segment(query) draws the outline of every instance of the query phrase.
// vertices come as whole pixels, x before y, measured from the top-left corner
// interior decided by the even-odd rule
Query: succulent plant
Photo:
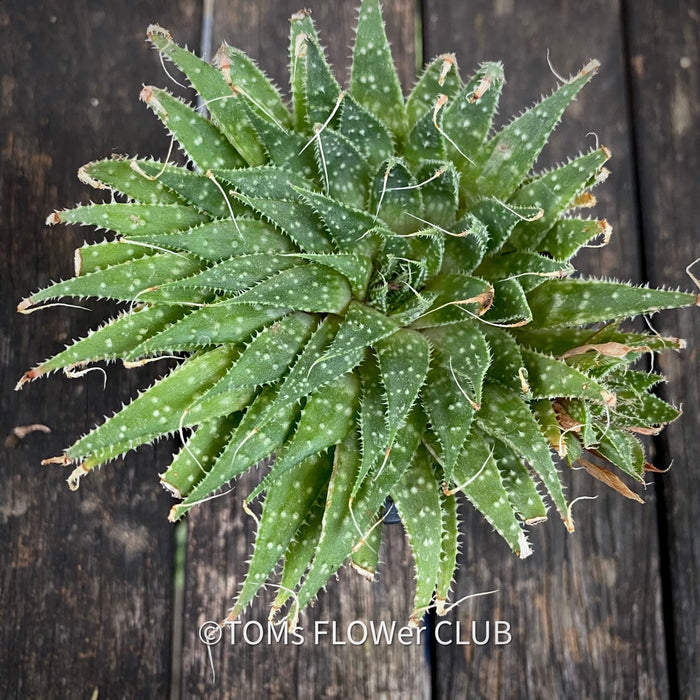
[[[457,493],[463,494],[521,558],[532,553],[525,527],[546,519],[549,500],[570,532],[575,527],[558,468],[575,463],[628,497],[640,500],[616,472],[642,483],[649,466],[637,436],[656,432],[679,412],[649,391],[664,377],[629,367],[644,355],[681,347],[681,340],[621,328],[625,318],[698,303],[696,295],[577,276],[570,262],[579,249],[607,243],[611,230],[607,222],[579,216],[595,200],[589,190],[605,179],[609,151],[599,146],[543,173],[532,168],[566,107],[598,69],[594,61],[498,131],[492,125],[504,79],[500,63],[484,63],[463,83],[453,54],[433,59],[404,100],[387,41],[378,0],[364,0],[360,9],[349,88],[343,90],[331,72],[309,13],[292,16],[290,46],[291,101],[289,105],[250,57],[224,43],[212,66],[175,43],[168,31],[151,25],[147,36],[159,52],[185,74],[210,116],[161,88],[144,87],[141,96],[184,151],[190,168],[150,159],[112,158],[88,163],[78,173],[83,182],[109,192],[112,200],[52,213],[47,222],[98,226],[115,234],[111,239],[76,250],[74,278],[53,284],[20,302],[20,312],[60,297],[105,298],[125,303],[116,317],[25,374],[17,385],[57,370],[76,377],[88,363],[121,359],[128,367],[175,355],[180,364],[51,462],[76,465],[68,481],[72,489],[95,467],[166,435],[181,435],[184,443],[160,481],[178,500],[168,519],[174,521],[265,459],[267,471],[244,505],[265,494],[249,571],[229,617],[239,615],[282,562],[273,611],[284,610],[292,621],[345,562],[374,579],[386,500],[393,499],[413,551],[416,577],[413,623],[432,605],[444,612],[458,555]]]

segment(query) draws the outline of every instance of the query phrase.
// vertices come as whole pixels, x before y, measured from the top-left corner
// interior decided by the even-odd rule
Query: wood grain
[[[96,688],[101,698],[130,697],[141,686],[149,697],[163,696],[168,689],[172,592],[172,531],[166,520],[168,500],[158,483],[157,466],[167,460],[168,447],[147,450],[110,465],[84,481],[79,493],[69,493],[62,468],[40,467],[41,459],[55,455],[135,393],[135,387],[150,382],[156,370],[139,374],[111,370],[105,391],[99,371],[72,382],[61,376],[40,381],[15,394],[11,389],[22,373],[98,323],[108,308],[97,304],[94,312],[54,308],[23,318],[14,311],[17,301],[37,288],[72,273],[73,251],[92,231],[43,226],[48,212],[87,200],[91,193],[76,179],[76,171],[84,162],[116,152],[165,154],[169,140],[137,98],[142,83],[161,74],[157,60],[144,43],[146,25],[154,19],[158,2],[107,5],[79,2],[24,3],[11,0],[0,8],[0,179],[2,255],[0,345],[0,372],[2,379],[0,526],[3,544],[0,554],[0,608],[4,611],[0,637],[0,694],[3,698],[90,697]],[[160,16],[183,27],[186,39],[199,20],[195,5],[176,1]],[[15,425],[46,424],[52,433],[33,432],[21,440],[9,437]]]
[[[498,594],[465,602],[453,619],[486,621],[507,620],[512,624],[513,642],[507,646],[441,646],[436,665],[438,697],[502,698],[537,697],[665,697],[668,691],[654,487],[644,494],[647,504],[641,507],[610,493],[581,472],[564,473],[570,500],[581,495],[600,494],[596,502],[582,501],[575,506],[576,533],[568,537],[554,511],[547,523],[532,528],[534,555],[524,562],[510,558],[506,548],[466,507],[463,563],[455,596],[498,588]],[[601,72],[570,107],[539,164],[547,166],[595,145],[591,130],[612,150],[611,178],[598,189],[599,211],[615,228],[611,245],[575,259],[579,270],[639,281],[643,280],[634,192],[632,143],[629,136],[620,5],[601,1],[583,4],[557,0],[532,4],[502,0],[464,4],[430,1],[424,3],[426,58],[456,48],[462,72],[468,74],[479,61],[499,59],[504,62],[506,81],[499,121],[503,123],[558,84],[547,65],[547,54],[558,72],[568,76],[594,57],[602,62]]]
[[[700,226],[697,213],[697,184],[700,177],[700,93],[700,8],[697,2],[646,3],[629,3],[627,14],[631,61],[632,97],[643,236],[649,280],[656,285],[663,284],[698,291],[684,271],[700,254]],[[700,526],[700,514],[695,496],[700,488],[700,474],[697,468],[700,428],[700,375],[697,368],[700,355],[700,320],[696,309],[656,316],[652,322],[660,333],[687,338],[688,350],[663,356],[658,364],[670,382],[661,389],[666,399],[685,408],[683,416],[656,439],[656,463],[661,469],[673,462],[673,469],[656,481],[662,486],[665,505],[662,551],[668,574],[666,598],[670,619],[670,649],[677,685],[673,690],[682,698],[696,697],[700,683],[700,545],[695,534]]]

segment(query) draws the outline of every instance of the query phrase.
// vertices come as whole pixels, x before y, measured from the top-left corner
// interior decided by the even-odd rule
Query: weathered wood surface
[[[90,231],[44,228],[45,214],[89,196],[74,176],[79,164],[113,152],[165,154],[169,141],[136,98],[142,82],[172,85],[143,41],[145,25],[155,20],[204,54],[223,39],[250,52],[282,86],[286,81],[288,15],[299,7],[293,2],[196,1],[125,3],[86,7],[81,3],[11,3],[0,9],[0,203],[3,250],[0,362],[3,396],[0,436],[8,436],[15,426],[39,422],[51,426],[51,435],[37,432],[3,447],[0,532],[5,542],[1,576],[0,697],[89,697],[97,687],[101,697],[388,697],[561,698],[694,697],[700,665],[700,551],[693,535],[700,519],[694,500],[700,484],[694,458],[698,444],[700,392],[697,373],[700,321],[692,312],[662,315],[654,324],[660,332],[689,338],[690,351],[663,359],[670,399],[684,404],[685,416],[654,444],[658,467],[674,459],[673,471],[649,486],[644,507],[607,494],[579,471],[570,475],[570,496],[600,493],[598,500],[575,506],[577,533],[568,537],[556,519],[533,532],[534,555],[525,562],[516,561],[479,519],[464,509],[463,564],[454,597],[499,588],[497,594],[464,602],[448,620],[463,624],[509,621],[513,640],[508,646],[435,646],[429,664],[424,647],[315,645],[309,634],[302,646],[229,644],[230,638],[212,649],[216,682],[196,630],[204,620],[219,619],[242,580],[254,524],[239,507],[243,491],[211,502],[188,518],[184,601],[176,595],[174,531],[165,520],[168,504],[155,475],[171,447],[165,444],[106,467],[77,494],[67,493],[61,476],[39,464],[124,401],[145,379],[111,371],[105,393],[99,372],[73,382],[49,378],[14,395],[10,389],[24,370],[94,324],[85,312],[67,309],[21,318],[13,310],[21,296],[70,270],[72,251]],[[508,80],[500,109],[503,120],[555,86],[545,55],[561,74],[573,73],[592,56],[602,60],[602,72],[573,105],[543,158],[551,164],[593,143],[592,130],[613,153],[612,176],[599,192],[599,212],[613,223],[616,235],[608,248],[591,252],[579,266],[597,274],[691,287],[683,268],[699,254],[694,194],[698,177],[698,2],[569,2],[386,0],[385,13],[404,85],[410,85],[417,60],[454,50],[465,75],[481,60],[502,59]],[[302,622],[337,619],[340,629],[354,620],[405,620],[410,607],[412,565],[398,525],[388,529],[382,581],[372,587],[345,569]],[[357,2],[321,3],[310,4],[337,75],[345,78]],[[243,619],[265,621],[267,594]],[[210,46],[202,46],[202,16],[213,19]]]
[[[74,309],[44,311],[24,318],[13,310],[21,297],[57,278],[71,274],[74,249],[94,233],[87,229],[45,228],[44,221],[50,211],[87,200],[90,188],[77,182],[76,171],[84,162],[116,152],[167,152],[168,140],[137,99],[142,81],[160,80],[160,66],[144,44],[144,27],[154,16],[158,2],[107,5],[55,2],[28,3],[12,0],[0,8],[0,55],[2,95],[0,106],[2,285],[0,368],[2,379],[0,529],[3,545],[0,573],[0,667],[0,696],[6,698],[89,698],[96,688],[102,698],[132,697],[136,688],[148,688],[150,697],[164,696],[169,686],[172,601],[173,531],[163,519],[169,500],[157,483],[157,465],[168,457],[168,446],[151,449],[105,468],[88,488],[69,493],[62,470],[40,466],[41,459],[57,454],[133,394],[143,379],[119,370],[111,373],[104,392],[99,371],[72,382],[59,375],[13,393],[13,385],[29,367],[61,349],[72,337],[81,336],[107,312],[106,305],[90,313]],[[183,27],[184,38],[193,41],[201,16],[196,4],[174,1],[163,14],[164,20]],[[17,443],[10,435],[14,427],[37,423],[51,427],[51,434],[33,432]]]
[[[688,286],[685,267],[700,255],[700,224],[697,201],[700,158],[698,135],[700,124],[700,81],[698,77],[700,57],[700,8],[697,2],[654,3],[648,0],[629,5],[628,16],[630,80],[641,225],[648,279],[655,285]],[[660,358],[660,365],[669,382],[664,388],[664,398],[684,407],[684,416],[656,439],[657,463],[662,467],[673,461],[672,471],[655,481],[662,494],[661,533],[662,566],[665,573],[666,597],[670,664],[676,669],[672,677],[672,689],[680,698],[696,698],[700,688],[700,545],[695,535],[700,519],[696,495],[700,486],[700,472],[697,467],[700,430],[700,375],[698,371],[700,320],[696,314],[682,312],[659,316],[654,324],[659,332],[690,339],[688,351]]]

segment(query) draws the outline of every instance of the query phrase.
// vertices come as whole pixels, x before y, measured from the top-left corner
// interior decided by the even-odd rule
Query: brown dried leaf
[[[6,447],[17,447],[22,440],[29,434],[35,432],[50,433],[51,431],[48,426],[41,424],[29,424],[31,425],[15,426],[6,438],[4,443]]]
[[[623,496],[629,499],[644,503],[644,500],[637,494],[627,487],[621,479],[615,474],[606,468],[598,466],[584,458],[578,458],[577,463],[583,467],[595,478],[599,480],[609,487],[613,489]]]
[[[622,358],[630,352],[651,352],[649,346],[630,346],[615,342],[607,342],[599,344],[586,344],[569,350],[559,357],[563,359],[591,351],[595,351],[602,355],[611,357]]]

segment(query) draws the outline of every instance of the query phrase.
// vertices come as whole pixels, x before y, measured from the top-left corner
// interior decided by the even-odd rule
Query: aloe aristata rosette
[[[436,57],[404,100],[376,0],[364,0],[359,15],[350,84],[343,90],[332,74],[308,12],[291,18],[290,105],[248,56],[224,43],[212,66],[179,46],[162,27],[150,26],[147,36],[160,53],[182,71],[206,105],[210,118],[164,89],[146,86],[140,94],[187,156],[192,168],[148,159],[108,159],[89,163],[78,172],[84,182],[119,196],[111,201],[53,213],[48,222],[98,226],[115,235],[76,251],[76,276],[35,293],[19,304],[24,313],[56,297],[107,298],[126,303],[119,315],[24,375],[19,385],[50,372],[119,359],[130,365],[177,354],[180,365],[52,461],[76,465],[68,481],[73,489],[90,470],[145,443],[187,430],[187,439],[160,480],[178,500],[169,514],[172,522],[272,454],[275,461],[245,503],[265,495],[254,550],[231,617],[244,610],[281,561],[280,592],[272,606],[294,617],[346,561],[373,579],[377,565],[384,502],[391,495],[411,544],[417,572],[413,622],[432,604],[444,611],[459,554],[456,495],[462,493],[521,558],[531,553],[525,527],[546,519],[549,501],[570,531],[574,523],[556,465],[578,463],[628,497],[639,498],[612,469],[641,483],[648,464],[636,434],[654,433],[679,413],[649,391],[662,376],[629,368],[644,354],[680,347],[679,340],[623,330],[619,322],[641,314],[698,303],[694,294],[573,276],[572,258],[580,248],[606,242],[611,232],[606,221],[580,217],[579,211],[593,200],[589,190],[604,179],[609,152],[600,146],[544,173],[531,168],[565,109],[598,68],[594,61],[497,132],[492,123],[504,79],[500,63],[485,63],[464,83],[453,55]]]

